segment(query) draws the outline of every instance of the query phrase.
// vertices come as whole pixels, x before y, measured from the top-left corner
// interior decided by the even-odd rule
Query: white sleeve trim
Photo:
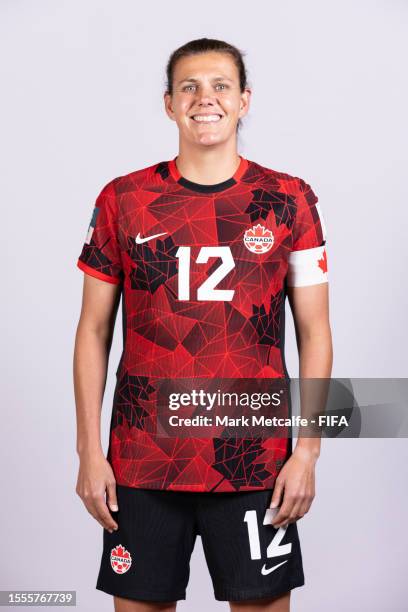
[[[319,201],[318,203],[317,201],[315,205],[316,207],[317,213],[319,216],[320,225],[322,229],[323,239],[323,240],[327,240],[327,237],[326,224],[324,221],[322,210],[320,207]]]
[[[328,282],[327,265],[327,257],[325,244],[314,248],[296,251],[292,251],[289,255],[288,262],[288,267],[287,282],[288,286],[307,286],[324,283]]]

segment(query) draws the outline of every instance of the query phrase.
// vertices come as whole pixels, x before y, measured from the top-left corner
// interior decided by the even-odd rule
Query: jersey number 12
[[[208,246],[201,248],[196,260],[197,264],[206,264],[210,258],[217,257],[221,259],[221,265],[215,269],[212,273],[197,289],[197,301],[232,301],[235,290],[223,290],[215,288],[218,283],[227,276],[227,275],[235,266],[230,248],[226,246]],[[179,260],[178,291],[179,300],[190,300],[190,275],[191,247],[182,246],[177,249],[176,256]]]

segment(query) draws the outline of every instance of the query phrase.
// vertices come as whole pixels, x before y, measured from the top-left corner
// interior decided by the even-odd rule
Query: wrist
[[[80,459],[84,458],[93,457],[97,456],[101,454],[103,455],[103,451],[102,447],[100,443],[78,442],[76,449],[77,453]]]
[[[292,453],[303,458],[312,459],[316,462],[320,455],[320,440],[317,444],[311,439],[308,440],[298,441]]]

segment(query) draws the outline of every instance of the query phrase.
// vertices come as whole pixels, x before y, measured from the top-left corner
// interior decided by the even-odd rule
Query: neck
[[[188,143],[179,142],[179,152],[176,163],[178,170],[183,177],[193,182],[201,184],[215,184],[220,183],[229,179],[233,176],[239,166],[240,160],[237,150],[236,138],[232,141],[215,147],[196,146],[192,146]]]

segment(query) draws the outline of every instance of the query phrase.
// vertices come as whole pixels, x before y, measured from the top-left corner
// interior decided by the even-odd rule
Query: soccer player
[[[194,380],[195,389],[209,381],[273,379],[289,380],[284,357],[284,319],[286,295],[294,317],[299,354],[300,377],[330,378],[332,350],[328,310],[326,239],[324,224],[315,193],[303,179],[266,167],[240,156],[236,147],[239,122],[248,112],[251,96],[242,55],[236,47],[219,40],[201,39],[187,43],[172,54],[167,67],[166,114],[178,127],[179,145],[177,157],[111,180],[98,195],[78,265],[84,273],[83,303],[75,344],[74,378],[77,413],[77,449],[80,460],[77,491],[91,515],[104,527],[102,556],[97,588],[113,595],[116,612],[174,610],[178,600],[184,599],[189,576],[189,563],[196,536],[200,534],[217,601],[228,601],[232,611],[288,611],[291,589],[305,584],[296,521],[308,513],[315,491],[315,465],[320,451],[318,438],[299,438],[293,450],[290,438],[224,436],[219,429],[210,437],[169,433],[159,414],[160,397],[170,380],[172,390],[189,397],[187,380]],[[100,415],[113,330],[121,298],[124,348],[117,370],[108,454],[105,458],[100,439]]]

